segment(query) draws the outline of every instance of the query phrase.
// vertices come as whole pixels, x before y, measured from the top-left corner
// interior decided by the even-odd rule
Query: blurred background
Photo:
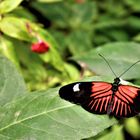
[[[0,53],[9,58],[15,65],[24,78],[29,90],[33,91],[35,90],[46,89],[63,85],[72,82],[78,81],[88,77],[95,76],[98,81],[102,75],[105,81],[112,81],[115,76],[112,73],[105,62],[98,54],[100,53],[107,59],[117,76],[118,76],[131,65],[140,59],[140,1],[138,0],[82,0],[16,0],[10,4],[5,0],[0,2]],[[140,139],[140,116],[124,120],[124,127],[122,128],[116,126],[104,132],[105,133],[100,135],[95,139],[108,139],[113,132],[117,135],[116,139]],[[126,73],[122,78],[140,86],[140,64],[138,64]],[[95,80],[93,78],[89,80]]]

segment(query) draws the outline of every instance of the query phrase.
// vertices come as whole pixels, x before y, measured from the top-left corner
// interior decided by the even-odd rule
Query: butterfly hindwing
[[[131,117],[138,114],[140,111],[140,104],[139,106],[140,98],[140,89],[136,87],[127,85],[120,85],[118,86],[118,90],[115,94],[113,103],[112,114],[118,117]]]

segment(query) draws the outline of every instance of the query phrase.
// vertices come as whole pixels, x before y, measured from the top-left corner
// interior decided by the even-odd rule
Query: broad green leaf
[[[0,2],[0,14],[3,14],[11,11],[17,7],[23,0],[3,0],[1,1]]]
[[[140,125],[138,119],[139,118],[130,118],[126,120],[125,121],[125,128],[127,132],[131,134],[134,138],[139,139],[140,139]]]
[[[15,49],[18,53],[17,55],[21,63],[27,68],[28,72],[28,73],[34,80],[40,78],[40,79],[44,77],[46,77],[46,71],[44,66],[43,68],[43,63],[38,55],[35,54],[30,51],[29,47],[28,46],[27,48],[28,44],[25,44],[21,42],[14,42],[15,48]],[[29,79],[29,76],[28,77]]]
[[[106,134],[96,139],[97,140],[124,140],[124,138],[122,128],[124,127],[120,126],[114,126],[109,133]],[[91,138],[90,140],[92,140]]]
[[[68,20],[69,24],[71,27],[76,29],[80,27],[84,29],[89,29],[90,31],[92,26],[93,26],[92,24],[97,15],[97,6],[95,2],[85,2],[85,4],[75,4],[71,5],[69,4],[70,13],[69,14]]]
[[[22,18],[23,18],[27,19],[31,21],[36,21],[36,16],[32,13],[26,8],[19,6],[21,7],[18,7],[12,11],[13,12],[9,14],[15,16],[17,17]]]
[[[52,26],[56,27],[58,26],[64,29],[65,28],[69,27],[71,30],[71,28],[74,29],[81,28],[88,29],[86,28],[91,29],[92,23],[95,18],[96,20],[97,12],[97,8],[96,3],[92,2],[86,2],[83,4],[77,4],[75,1],[73,4],[69,2],[64,1],[64,2],[53,3],[51,4],[35,2],[32,3],[32,6],[40,11],[44,16],[44,17],[49,18],[52,22],[53,20],[54,25]]]
[[[5,36],[1,36],[0,39],[0,44],[1,48],[0,46],[0,52],[1,52],[7,57],[16,65],[19,70],[20,70],[19,61],[16,54],[14,46],[12,39]]]
[[[7,35],[11,37],[12,37],[23,40],[30,41],[32,40],[32,38],[29,33],[27,29],[26,25],[29,21],[24,19],[20,19],[15,17],[6,17],[2,18],[2,19],[0,23],[0,30]]]
[[[64,0],[38,0],[36,1],[43,2],[47,2],[45,3],[50,2],[59,2]]]
[[[132,28],[132,29],[137,31],[138,30],[140,30],[140,18],[139,18],[135,16],[129,16],[131,17],[127,18],[127,26],[131,28]],[[138,33],[140,32],[136,32]]]
[[[70,12],[71,12],[66,3],[66,7],[63,2],[57,3],[50,3],[52,4],[37,2],[35,1],[31,3],[32,7],[33,7],[39,11],[40,11],[41,14],[43,14],[43,16],[50,19],[54,24],[54,26],[58,26],[59,25],[61,27],[67,27],[67,21],[69,16],[70,18]]]
[[[0,83],[0,105],[4,105],[12,101],[18,97],[20,97],[25,94],[24,93],[26,90],[25,84],[20,74],[18,74],[18,72],[15,68],[11,62],[2,56],[0,54],[0,80],[1,78]]]
[[[71,81],[69,80],[73,81],[77,80],[80,76],[79,72],[73,65],[66,63],[64,64],[66,71],[67,69],[68,76],[69,74],[68,80]],[[65,77],[64,82],[67,82],[67,80]],[[70,76],[71,78],[72,79],[69,78]]]
[[[118,122],[113,118],[111,119],[106,115],[96,115],[89,113],[81,108],[82,107],[67,102],[67,101],[62,100],[58,95],[58,89],[51,89],[45,92],[37,92],[30,94],[28,94],[8,105],[4,108],[0,108],[0,114],[2,114],[0,117],[0,133],[1,137],[5,137],[13,139],[34,139],[45,140],[43,139],[51,140],[55,139],[60,140],[64,139],[71,140],[80,140],[80,139],[89,137],[94,136],[103,131],[107,128],[113,125]]]
[[[129,7],[135,11],[140,11],[140,1],[138,0],[125,0],[125,2]]]
[[[93,43],[92,45],[91,38],[91,32],[87,32],[85,29],[85,31],[82,30],[78,31],[74,31],[70,34],[69,35],[68,37],[67,35],[66,41],[67,45],[74,56],[75,55],[78,53],[79,55],[88,51],[91,49],[92,49]]]
[[[140,44],[131,42],[119,42],[117,43],[109,43],[92,50],[89,52],[84,53],[86,54],[80,55],[78,57],[78,55],[73,58],[74,59],[80,63],[83,62],[94,72],[98,75],[104,75],[108,76],[109,74],[111,77],[115,77],[106,63],[98,54],[100,54],[104,56],[110,64],[110,65],[117,76],[119,76],[129,67],[137,61],[140,60]],[[132,78],[136,78],[136,79],[140,78],[140,73],[139,75],[140,67],[140,63],[138,63],[134,66],[121,77],[128,79]]]
[[[133,39],[134,41],[139,42],[140,42],[140,34],[138,33]]]

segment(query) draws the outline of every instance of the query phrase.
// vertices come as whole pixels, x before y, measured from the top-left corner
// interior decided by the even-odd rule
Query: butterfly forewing
[[[73,103],[82,105],[83,104],[88,100],[91,94],[92,84],[92,82],[78,82],[70,84],[69,84],[60,88],[59,93],[60,97]]]
[[[73,83],[65,86],[60,89],[59,93],[61,98],[62,98],[69,101],[74,103],[79,104],[85,109],[88,111],[93,113],[104,114],[107,112],[107,108],[109,101],[110,103],[112,93],[112,89],[111,91],[112,85],[110,83],[102,82],[82,82],[78,83]],[[76,87],[78,85],[77,91],[74,91],[74,87]]]

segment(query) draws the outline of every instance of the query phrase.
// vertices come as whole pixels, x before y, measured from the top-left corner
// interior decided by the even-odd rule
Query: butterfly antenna
[[[98,55],[101,56],[107,64],[112,72],[115,76],[116,78],[117,76],[111,67],[109,63],[106,59],[105,57],[100,54]]]
[[[135,65],[140,62],[140,60],[137,61],[125,70],[119,77],[119,78],[123,75],[131,68]]]

